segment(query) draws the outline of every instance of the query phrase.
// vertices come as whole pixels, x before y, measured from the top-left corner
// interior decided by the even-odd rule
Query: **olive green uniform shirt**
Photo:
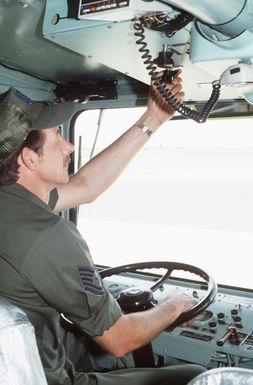
[[[59,322],[61,313],[75,324],[88,336],[96,336],[101,335],[117,321],[121,314],[121,310],[112,296],[105,288],[91,258],[88,246],[74,225],[53,213],[51,208],[36,196],[18,184],[0,186],[0,294],[25,311],[34,326],[39,350],[46,375],[49,384],[90,384],[97,383],[93,374],[91,377],[83,373],[75,378],[73,364],[66,358],[60,335],[60,326]],[[52,197],[54,206],[57,200],[57,194]]]

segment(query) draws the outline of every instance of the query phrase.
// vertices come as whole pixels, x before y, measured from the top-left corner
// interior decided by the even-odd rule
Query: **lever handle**
[[[233,338],[234,340],[237,335],[237,331],[236,327],[232,326],[228,327],[228,330],[222,338],[216,342],[218,346],[223,346],[226,341],[229,337],[233,335],[235,337]]]

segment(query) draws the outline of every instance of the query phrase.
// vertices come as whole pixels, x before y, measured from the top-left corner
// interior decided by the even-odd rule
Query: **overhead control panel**
[[[165,5],[156,1],[131,0],[80,0],[79,5],[77,19],[84,19],[104,20],[113,21],[130,20],[136,17],[140,17],[148,12],[152,12],[167,11],[172,9],[167,5]]]

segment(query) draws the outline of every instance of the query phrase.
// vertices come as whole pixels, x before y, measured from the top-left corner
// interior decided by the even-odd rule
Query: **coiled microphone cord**
[[[219,80],[214,81],[212,84],[213,88],[212,93],[209,99],[203,108],[202,112],[195,111],[191,109],[176,99],[172,92],[166,88],[166,84],[160,74],[157,70],[157,67],[153,60],[149,50],[146,43],[145,38],[144,29],[142,19],[140,19],[134,22],[135,36],[137,36],[136,44],[140,46],[139,50],[142,54],[142,58],[150,76],[155,86],[163,98],[170,107],[182,115],[199,123],[203,123],[207,120],[209,115],[217,102],[219,98],[221,84]]]

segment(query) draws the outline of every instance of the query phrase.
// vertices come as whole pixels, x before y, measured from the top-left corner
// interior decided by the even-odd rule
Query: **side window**
[[[253,148],[252,119],[222,119],[210,120],[203,125],[184,119],[169,121],[154,134],[114,184],[94,202],[80,207],[78,217],[78,228],[89,244],[95,263],[102,265],[118,265],[140,261],[167,260],[189,263],[201,267],[215,276],[218,282],[235,286],[251,287],[252,281],[250,271],[247,267],[253,256]],[[98,111],[88,111],[79,116],[75,127],[76,144],[80,139],[82,164],[112,142],[136,121],[144,110],[140,108]],[[233,262],[240,260],[240,265]],[[101,124],[98,130],[99,120]]]

